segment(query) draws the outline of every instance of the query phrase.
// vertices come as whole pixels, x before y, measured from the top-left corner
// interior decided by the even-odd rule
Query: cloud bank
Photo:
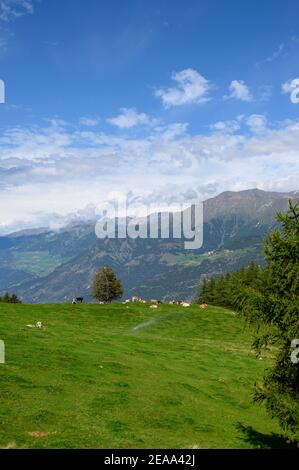
[[[149,199],[158,206],[161,200],[184,198],[190,191],[202,200],[215,195],[224,190],[239,190],[257,187],[267,190],[289,191],[298,189],[299,173],[299,122],[271,123],[262,115],[241,116],[233,120],[214,123],[207,134],[191,134],[186,123],[177,123],[148,127],[144,137],[115,135],[82,126],[74,127],[63,121],[51,120],[44,127],[18,128],[8,128],[0,138],[0,234],[22,226],[39,226],[64,217],[69,213],[82,210],[91,203],[97,206],[102,204],[114,193],[124,195],[132,192],[137,198]]]

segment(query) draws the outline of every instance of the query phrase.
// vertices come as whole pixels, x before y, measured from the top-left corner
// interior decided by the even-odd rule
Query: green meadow
[[[0,337],[6,345],[6,363],[0,365],[0,448],[265,448],[286,446],[277,423],[268,416],[263,406],[252,404],[253,383],[258,381],[271,357],[257,358],[251,349],[251,332],[237,315],[223,308],[209,307],[204,310],[195,305],[185,309],[180,306],[162,305],[155,310],[141,304],[114,304],[108,305],[86,304],[18,305],[0,304]],[[27,327],[40,321],[45,326],[41,329]]]

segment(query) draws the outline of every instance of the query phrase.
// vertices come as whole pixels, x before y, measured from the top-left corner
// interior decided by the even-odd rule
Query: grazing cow
[[[82,303],[83,301],[83,297],[74,297],[72,301],[72,304]]]
[[[148,302],[146,300],[142,299],[139,301],[143,304],[146,304]]]
[[[151,299],[151,304],[156,305],[160,302],[156,299]]]
[[[190,307],[190,303],[182,302],[181,305],[183,307]]]
[[[206,308],[207,306],[207,304],[203,303],[205,304],[201,304],[198,306],[202,309]]]

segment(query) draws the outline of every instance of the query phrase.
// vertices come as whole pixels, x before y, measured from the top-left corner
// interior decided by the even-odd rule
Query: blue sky
[[[0,0],[0,77],[6,86],[5,103],[0,105],[0,233],[34,225],[63,223],[71,213],[89,214],[106,200],[118,194],[130,194],[142,201],[156,204],[176,199],[188,200],[190,192],[201,200],[225,190],[238,190],[256,187],[267,190],[289,191],[299,189],[298,178],[299,105],[296,92],[299,87],[299,3],[295,0],[284,1],[158,0]]]

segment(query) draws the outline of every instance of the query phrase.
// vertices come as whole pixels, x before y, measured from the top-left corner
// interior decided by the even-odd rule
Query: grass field
[[[252,385],[262,374],[268,358],[256,359],[250,347],[251,336],[241,319],[226,309],[211,307],[201,311],[197,305],[184,309],[178,306],[163,305],[154,311],[147,305],[130,305],[114,304],[109,306],[92,304],[72,305],[0,305],[0,337],[6,344],[6,364],[0,364],[0,447],[9,448],[131,448],[235,448],[280,447],[285,446],[276,422],[269,418],[263,407],[252,404]],[[44,329],[40,330],[25,326],[40,320],[44,323]]]

